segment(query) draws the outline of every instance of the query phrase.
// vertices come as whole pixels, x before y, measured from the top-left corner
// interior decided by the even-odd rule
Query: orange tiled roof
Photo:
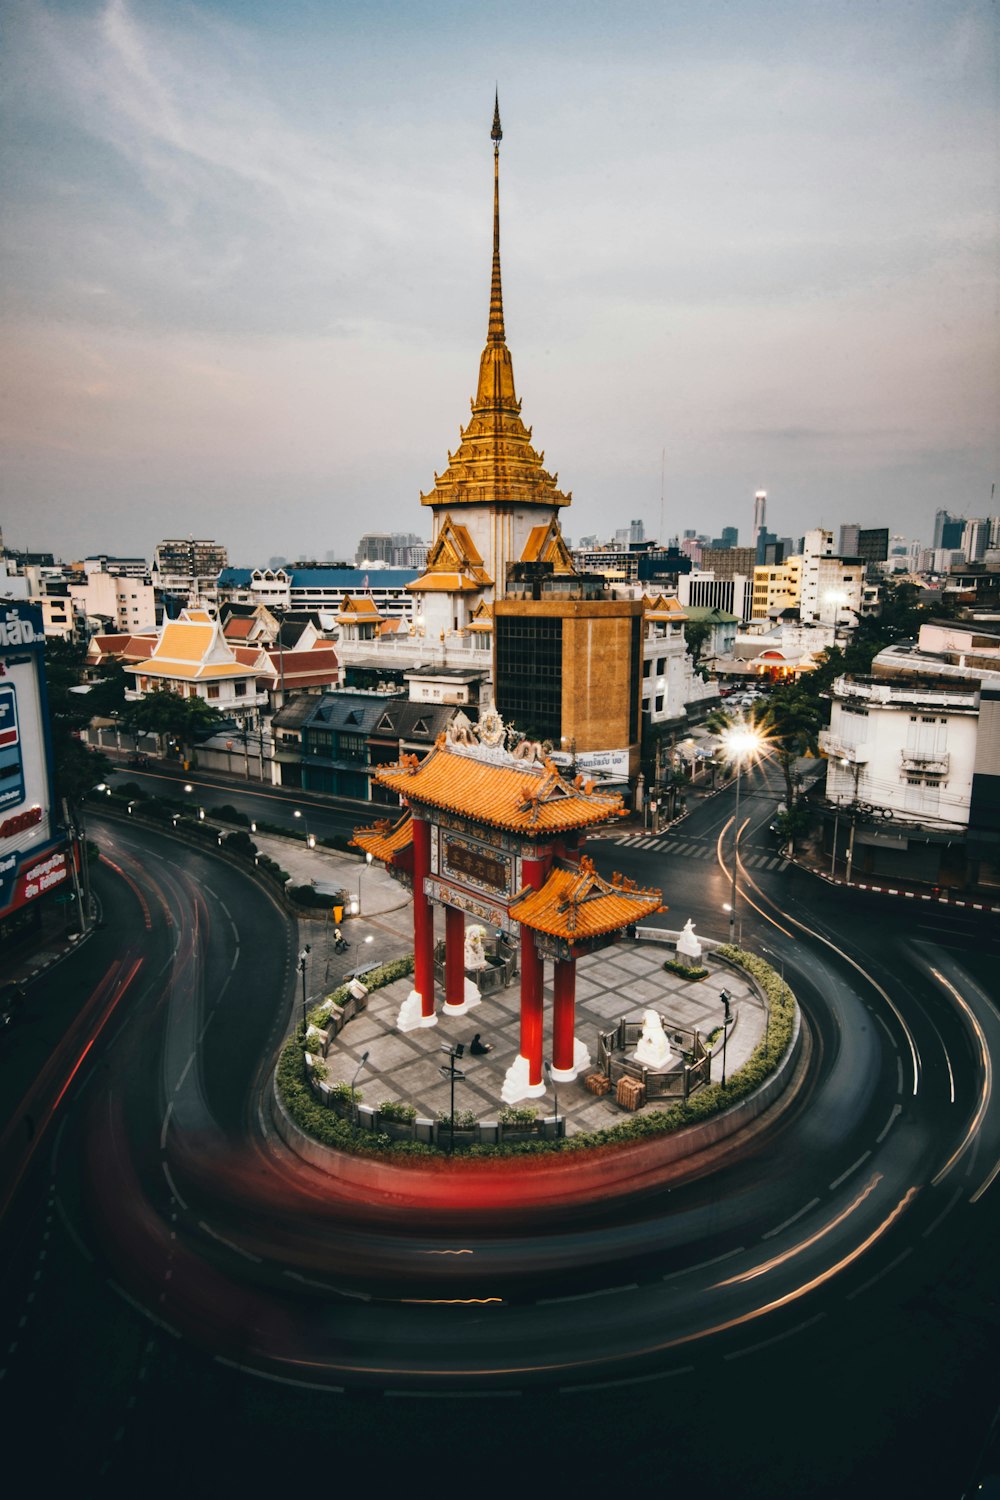
[[[665,908],[660,891],[636,886],[622,876],[615,876],[610,883],[599,876],[590,860],[583,856],[578,867],[553,867],[541,890],[528,889],[513,902],[509,910],[511,917],[533,930],[572,942],[605,935],[622,929]]]
[[[418,579],[404,585],[406,591],[423,593],[428,592],[444,592],[455,593],[480,591],[484,585],[480,582],[463,574],[455,572],[442,573],[428,572]]]
[[[606,822],[625,813],[619,794],[593,792],[592,784],[579,777],[575,783],[566,782],[550,762],[543,766],[497,764],[457,752],[440,743],[420,762],[405,756],[398,766],[378,770],[376,781],[410,800],[464,815],[490,825],[526,834],[558,833]]]
[[[412,815],[407,810],[394,826],[388,819],[380,820],[374,826],[357,829],[351,842],[356,846],[380,861],[391,863],[394,857],[402,853],[412,845],[413,836]]]
[[[244,617],[234,616],[229,619],[224,628],[224,634],[227,640],[233,641],[238,640],[246,640],[249,636],[251,631],[257,622],[253,617]]]
[[[357,618],[374,621],[384,619],[373,598],[369,596],[346,595],[342,603],[337,619],[350,619]]]

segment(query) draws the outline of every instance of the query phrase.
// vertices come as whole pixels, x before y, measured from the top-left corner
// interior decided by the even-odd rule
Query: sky
[[[243,567],[281,557],[351,556],[363,530],[430,532],[431,512],[418,502],[459,442],[485,341],[492,237],[492,111],[495,86],[502,106],[501,227],[506,328],[523,416],[573,505],[561,515],[567,535],[609,534],[637,516],[657,538],[736,525],[748,542],[755,490],[768,490],[767,525],[780,535],[856,521],[929,541],[936,508],[973,516],[995,512],[1000,401],[1000,69],[1000,8],[986,0],[795,0],[791,4],[714,0],[509,0],[494,6],[439,0],[3,0],[2,27],[0,517],[5,543],[71,558],[98,551],[147,556],[163,536],[215,537]]]

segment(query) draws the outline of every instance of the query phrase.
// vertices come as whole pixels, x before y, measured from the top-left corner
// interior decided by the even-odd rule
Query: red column
[[[421,1016],[426,1017],[434,1016],[434,974],[433,951],[434,939],[433,904],[424,889],[424,880],[430,873],[431,826],[427,821],[413,817],[413,898],[414,920],[414,987],[421,995]]]
[[[463,1007],[465,998],[464,950],[465,930],[465,917],[463,912],[448,905],[445,910],[445,1007]]]
[[[574,1058],[575,992],[575,959],[555,961],[553,987],[554,993],[552,1062],[553,1072],[559,1082],[575,1079]]]
[[[520,1041],[520,1055],[528,1061],[529,1085],[533,1087],[542,1086],[543,1013],[544,989],[544,961],[538,951],[531,930],[521,927]],[[523,859],[522,864],[522,882],[538,890],[543,885],[546,873],[546,862],[535,859]]]
[[[520,1053],[529,1063],[529,1086],[542,1084],[544,961],[537,949],[532,931],[522,926],[521,933],[520,1045]]]

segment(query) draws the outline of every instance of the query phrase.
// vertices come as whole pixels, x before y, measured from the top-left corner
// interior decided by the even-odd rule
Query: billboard
[[[44,671],[44,630],[41,609],[21,601],[0,599],[0,919],[70,879],[70,868],[63,831],[57,824],[52,805],[53,791],[52,754]]]

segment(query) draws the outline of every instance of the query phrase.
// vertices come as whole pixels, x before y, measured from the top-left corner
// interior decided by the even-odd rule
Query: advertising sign
[[[24,800],[25,793],[24,774],[20,731],[18,721],[16,693],[14,686],[8,683],[0,685],[0,809],[15,806]]]
[[[576,770],[591,776],[597,776],[619,780],[628,780],[629,754],[628,749],[611,749],[605,750],[578,752],[575,757]],[[568,752],[560,751],[551,753],[551,760],[562,768],[572,768],[573,758]]]
[[[0,600],[0,916],[38,899],[70,877],[65,840],[53,817],[51,744],[44,675],[44,630],[41,609],[19,600]]]

